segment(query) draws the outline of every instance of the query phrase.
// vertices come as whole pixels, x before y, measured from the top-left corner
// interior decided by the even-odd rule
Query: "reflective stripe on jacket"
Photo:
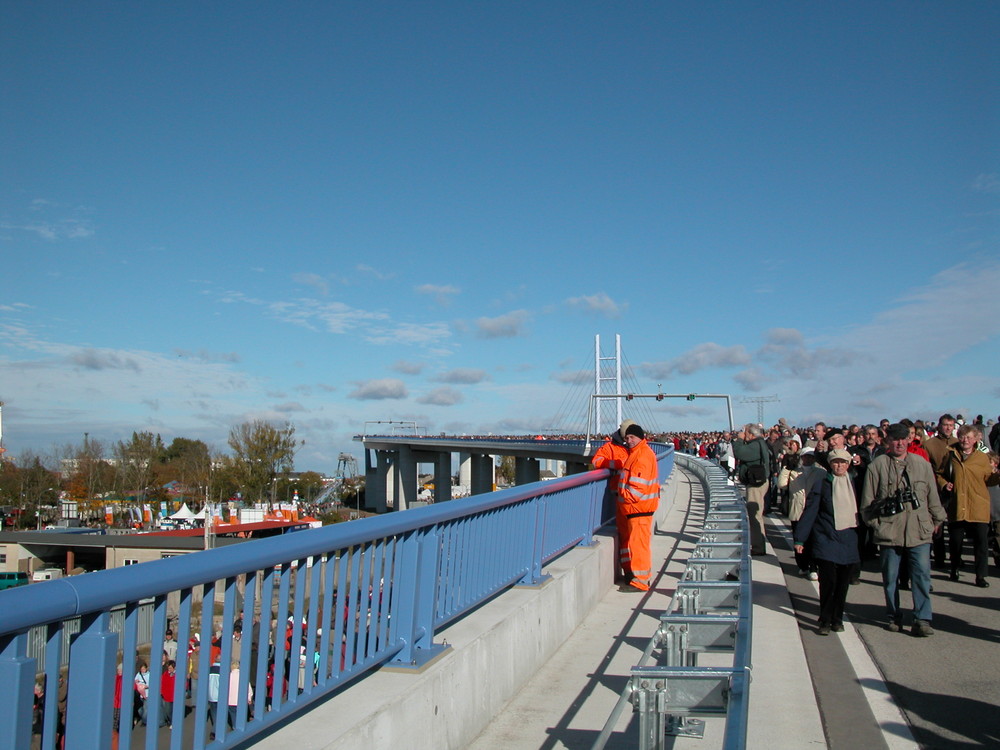
[[[658,478],[658,467],[656,457],[646,440],[642,440],[630,452],[618,474],[618,501],[623,504],[622,510],[625,515],[640,514],[651,514],[657,510],[660,491]]]

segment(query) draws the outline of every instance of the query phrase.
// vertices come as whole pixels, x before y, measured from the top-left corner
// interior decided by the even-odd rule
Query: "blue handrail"
[[[184,723],[193,728],[193,747],[229,747],[246,740],[381,665],[419,666],[447,647],[433,642],[435,632],[512,585],[540,583],[544,565],[573,546],[592,543],[592,534],[614,515],[604,496],[609,472],[601,470],[367,519],[13,589],[0,593],[0,750],[19,750],[30,745],[33,728],[41,733],[41,747],[54,749],[63,730],[72,747],[106,750],[117,728],[119,747],[130,747],[133,735],[142,731],[132,720],[138,700],[131,683],[138,662],[149,649],[150,700],[145,702],[146,748],[158,747],[158,723],[170,720],[169,747],[178,750],[184,745]],[[162,717],[159,687],[166,672],[158,648],[140,642],[139,613],[153,601],[151,644],[160,644],[169,626],[177,636],[176,682]],[[34,694],[38,665],[27,651],[29,629],[42,627],[46,634],[45,693],[36,711]],[[673,468],[673,447],[654,444],[663,477]],[[61,670],[63,631],[72,628],[68,672]],[[67,680],[66,716],[59,715],[59,678]],[[110,611],[124,607],[124,613],[120,633],[112,628]],[[116,665],[121,662],[123,687],[116,699]]]

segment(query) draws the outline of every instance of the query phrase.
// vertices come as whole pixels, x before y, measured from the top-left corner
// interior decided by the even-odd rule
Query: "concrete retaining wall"
[[[386,747],[437,750],[466,747],[504,707],[520,688],[554,653],[597,604],[613,584],[615,543],[613,533],[601,532],[592,547],[572,549],[542,571],[552,577],[540,587],[511,589],[440,633],[435,642],[445,641],[452,647],[420,672],[382,669],[253,744],[254,748],[292,748],[299,750],[377,748]]]

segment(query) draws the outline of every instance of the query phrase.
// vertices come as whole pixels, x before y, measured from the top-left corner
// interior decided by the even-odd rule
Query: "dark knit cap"
[[[641,439],[645,439],[645,434],[643,429],[637,424],[631,424],[626,430],[626,435],[635,435]]]
[[[892,440],[909,439],[909,427],[906,425],[901,423],[897,423],[889,426],[886,430],[886,438]]]

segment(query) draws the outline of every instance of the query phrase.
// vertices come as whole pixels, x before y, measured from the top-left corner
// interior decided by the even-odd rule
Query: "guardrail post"
[[[69,682],[66,727],[67,736],[72,737],[74,747],[89,748],[110,748],[112,741],[112,722],[118,636],[110,630],[110,614],[106,611],[83,617],[80,633],[71,644],[71,669]],[[127,686],[131,681],[129,676],[124,676],[123,683]],[[123,716],[123,721],[130,720],[130,716]],[[54,685],[46,687],[53,690],[58,688]]]
[[[721,470],[695,458],[683,464],[704,482],[709,493],[703,531],[674,594],[668,613],[661,616],[660,625],[643,661],[658,647],[661,666],[633,666],[628,686],[593,748],[604,748],[623,701],[631,702],[639,722],[639,747],[643,750],[658,750],[665,746],[667,736],[704,737],[705,722],[694,716],[726,716],[724,748],[745,747],[751,665],[752,606],[748,522],[745,509],[732,488],[717,476]],[[733,664],[728,667],[697,667],[698,653],[733,653]]]
[[[654,680],[640,680],[634,683],[634,697],[636,710],[639,715],[639,747],[645,750],[662,750],[664,746],[667,717],[663,710],[661,689],[663,685],[662,681]]]

